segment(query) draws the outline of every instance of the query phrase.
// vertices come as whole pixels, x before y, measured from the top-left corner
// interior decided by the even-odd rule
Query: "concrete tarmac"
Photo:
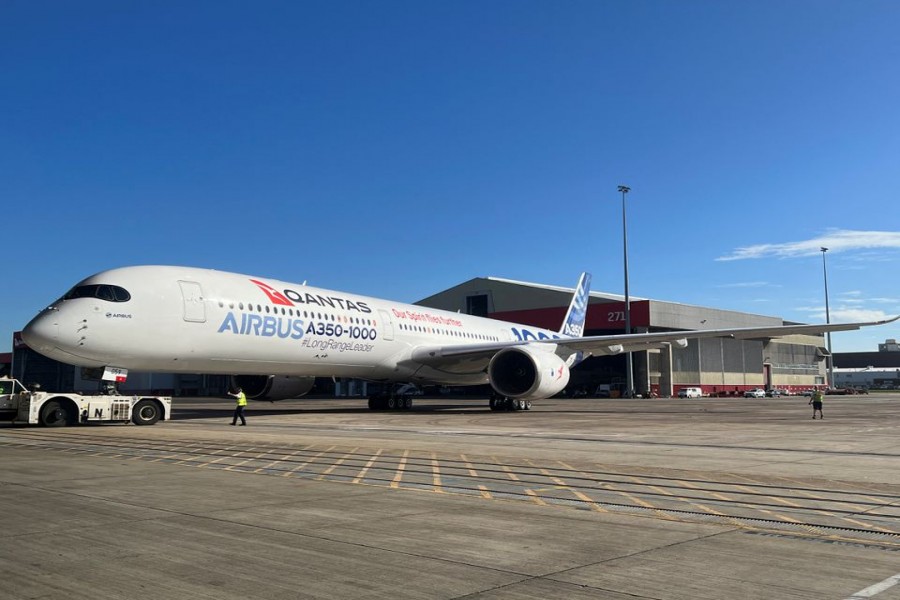
[[[0,598],[84,599],[157,598],[187,599],[416,598],[466,599],[597,598],[620,600],[900,598],[900,460],[900,396],[826,397],[824,420],[812,420],[807,398],[746,399],[546,400],[525,412],[490,412],[484,400],[420,400],[411,412],[370,412],[361,400],[307,400],[249,405],[247,427],[231,427],[231,401],[212,399],[175,399],[174,420],[149,427],[112,425],[53,428],[0,426],[0,502],[4,525],[0,531]]]

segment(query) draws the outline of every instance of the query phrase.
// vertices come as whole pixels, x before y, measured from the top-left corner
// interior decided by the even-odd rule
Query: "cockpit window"
[[[131,297],[128,291],[121,287],[112,285],[81,285],[74,288],[67,293],[62,300],[69,300],[77,298],[96,298],[107,301],[114,302],[125,302],[129,301]]]

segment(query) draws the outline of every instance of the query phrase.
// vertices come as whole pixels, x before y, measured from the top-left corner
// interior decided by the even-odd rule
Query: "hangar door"
[[[184,281],[178,281],[183,296],[184,316],[184,320],[190,322],[206,322],[205,305],[203,301],[202,288],[198,282]]]

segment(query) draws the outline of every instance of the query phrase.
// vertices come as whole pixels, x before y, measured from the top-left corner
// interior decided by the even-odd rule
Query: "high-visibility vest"
[[[247,399],[245,393],[241,391],[238,395],[236,401],[237,399],[237,406],[246,406],[247,404]]]

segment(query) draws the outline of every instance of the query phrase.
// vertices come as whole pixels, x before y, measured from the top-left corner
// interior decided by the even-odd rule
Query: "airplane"
[[[346,377],[372,381],[463,386],[489,384],[495,392],[488,405],[495,410],[528,410],[532,401],[551,397],[566,388],[572,367],[589,356],[610,355],[671,345],[686,347],[689,339],[720,337],[763,339],[788,335],[852,330],[897,320],[836,324],[796,325],[583,336],[591,278],[590,273],[581,274],[561,328],[557,331],[259,277],[199,268],[172,266],[134,266],[108,270],[84,279],[30,321],[21,334],[27,346],[49,357],[76,366],[107,369],[126,377],[128,370],[152,372],[224,374],[251,399],[276,400],[300,397],[311,391],[316,377]],[[370,409],[411,408],[411,398],[369,398]]]

